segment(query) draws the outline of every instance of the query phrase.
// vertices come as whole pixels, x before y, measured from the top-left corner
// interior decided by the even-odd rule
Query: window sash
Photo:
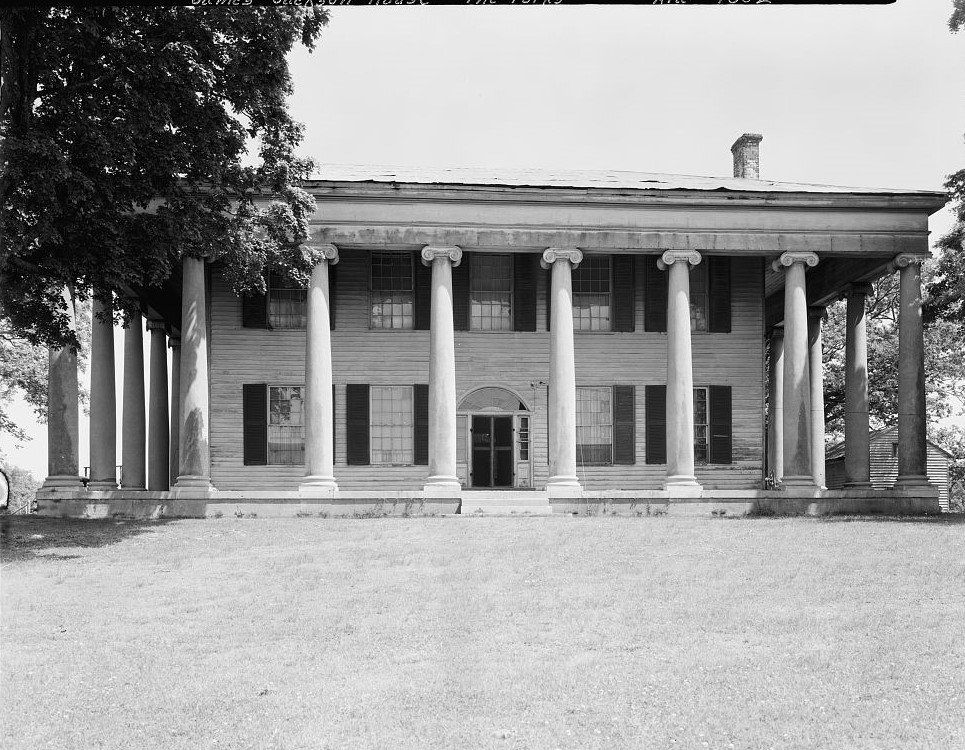
[[[370,386],[370,455],[372,465],[414,465],[414,395],[412,386]]]
[[[303,465],[305,448],[304,421],[304,403],[302,386],[269,386],[267,437],[268,441],[267,463],[277,465]]]
[[[585,257],[581,263],[573,272],[572,279],[573,321],[575,330],[584,331],[612,331],[612,286],[611,257]]]
[[[409,253],[373,253],[371,257],[370,278],[370,327],[384,329],[414,329],[414,293],[412,259]]]
[[[583,465],[612,465],[613,447],[612,387],[577,387],[577,458]]]
[[[477,254],[472,257],[470,280],[470,330],[513,330],[513,264],[512,257],[508,255]]]

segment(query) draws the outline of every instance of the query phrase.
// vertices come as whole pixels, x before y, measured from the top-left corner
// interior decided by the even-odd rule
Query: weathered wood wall
[[[210,321],[211,429],[212,478],[215,486],[227,490],[295,490],[305,470],[300,466],[244,466],[242,458],[242,385],[249,382],[296,386],[304,381],[305,332],[242,328],[241,302],[219,276],[213,280]],[[341,489],[420,489],[426,475],[426,466],[390,467],[346,466],[345,383],[390,384],[428,383],[429,331],[369,330],[367,254],[349,249],[341,251],[336,292],[336,326],[332,333],[336,422],[336,477]],[[697,466],[697,478],[706,488],[760,488],[762,466],[763,342],[763,266],[761,258],[734,258],[732,265],[732,333],[693,333],[694,385],[729,385],[733,387],[733,464]],[[663,483],[665,467],[645,464],[644,385],[666,382],[666,333],[643,333],[643,285],[637,279],[635,333],[576,333],[577,385],[636,385],[636,464],[628,466],[579,466],[579,478],[587,490],[657,488]],[[542,487],[547,477],[546,387],[531,384],[548,380],[550,335],[546,328],[546,299],[550,273],[543,272],[537,282],[537,332],[455,333],[458,400],[482,386],[500,386],[516,392],[532,412],[531,440],[535,487]]]

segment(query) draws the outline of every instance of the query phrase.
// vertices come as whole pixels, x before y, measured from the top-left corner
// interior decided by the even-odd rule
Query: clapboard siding
[[[303,466],[244,466],[242,452],[242,384],[253,383],[296,385],[304,381],[305,331],[278,331],[242,328],[242,305],[219,275],[212,285],[211,338],[211,437],[212,479],[217,487],[227,490],[294,490],[304,473]],[[347,249],[340,254],[337,294],[338,320],[332,335],[336,433],[336,476],[341,489],[420,489],[426,476],[425,466],[401,467],[346,466],[345,383],[383,385],[428,383],[429,331],[383,331],[369,330],[367,253]],[[733,389],[733,464],[696,467],[698,479],[709,488],[759,488],[761,478],[763,378],[762,266],[759,258],[733,259],[732,333],[693,333],[694,385],[730,385]],[[635,411],[637,436],[634,465],[578,467],[579,478],[587,490],[655,488],[663,482],[665,467],[645,464],[645,384],[665,383],[667,334],[643,332],[644,288],[640,277],[636,278],[635,333],[575,333],[577,385],[636,385]],[[455,332],[458,400],[480,386],[500,386],[514,391],[530,409],[534,486],[543,487],[547,478],[547,387],[531,384],[548,380],[550,335],[545,328],[549,271],[537,273],[537,332]]]

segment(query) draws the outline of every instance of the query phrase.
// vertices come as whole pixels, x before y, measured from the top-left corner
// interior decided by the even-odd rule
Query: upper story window
[[[305,329],[307,318],[307,290],[297,286],[283,275],[273,273],[269,276],[268,293],[268,327],[274,329]]]
[[[267,443],[268,447],[267,464],[304,465],[304,449],[305,445],[304,426],[304,401],[301,386],[269,386],[269,406]]]
[[[470,288],[470,330],[513,330],[513,264],[511,255],[502,255],[477,254],[472,257]]]
[[[414,329],[414,302],[412,256],[408,253],[373,253],[371,257],[370,295],[371,303],[371,313],[370,324],[372,328]]]
[[[689,270],[690,288],[691,331],[708,331],[709,294],[708,271],[710,259],[703,261]]]
[[[611,331],[611,258],[607,256],[584,257],[584,259],[572,274],[572,293],[574,329],[580,331]]]

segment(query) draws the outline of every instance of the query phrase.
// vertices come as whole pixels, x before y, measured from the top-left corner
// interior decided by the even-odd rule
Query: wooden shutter
[[[631,385],[613,385],[613,465],[631,465],[635,463],[635,387]]]
[[[429,330],[431,317],[431,266],[426,266],[422,263],[421,252],[412,253],[414,293],[414,329],[419,330]]]
[[[370,465],[370,417],[369,384],[346,384],[346,423],[347,433],[346,437],[347,463],[351,465]]]
[[[413,389],[413,405],[414,409],[413,430],[413,443],[414,465],[427,465],[429,456],[429,408],[428,403],[429,399],[428,384],[414,384]]]
[[[470,328],[470,292],[471,270],[471,254],[464,253],[460,265],[452,269],[452,285],[454,329],[467,332]]]
[[[242,325],[246,328],[255,328],[264,329],[268,328],[268,301],[267,294],[251,294],[242,296]]]
[[[634,255],[612,255],[612,330],[619,332],[633,332],[635,328],[635,311],[634,296],[635,292],[634,269]]]
[[[709,462],[713,464],[732,463],[732,386],[709,386],[709,415],[710,421]]]
[[[536,331],[537,305],[536,300],[537,294],[536,285],[539,256],[531,253],[513,254],[514,276],[513,309],[515,331]]]
[[[546,285],[546,325],[547,331],[551,331],[552,305],[552,264],[550,264],[545,275]]]
[[[667,332],[668,289],[667,272],[660,270],[657,265],[658,256],[647,256],[644,263],[645,287],[645,332]]]
[[[708,264],[708,290],[709,294],[708,327],[709,332],[731,333],[731,258],[723,256],[712,256],[705,259]]]
[[[646,464],[666,464],[666,385],[647,385],[645,389],[646,457]]]
[[[329,307],[330,329],[335,329],[336,325],[336,305],[337,283],[337,266],[329,263],[328,267],[329,289]]]
[[[266,465],[268,448],[267,429],[268,423],[267,384],[243,384],[243,465]]]

